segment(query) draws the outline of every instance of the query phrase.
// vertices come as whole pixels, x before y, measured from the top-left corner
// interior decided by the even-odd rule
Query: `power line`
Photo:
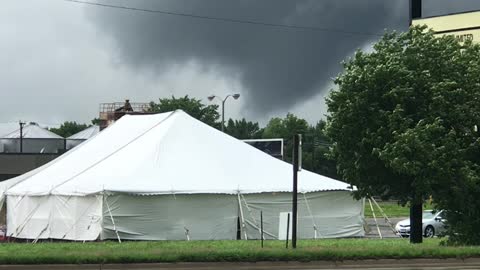
[[[221,17],[216,17],[184,13],[173,12],[169,11],[148,9],[125,6],[107,4],[77,0],[63,0],[69,2],[89,5],[110,8],[128,10],[132,11],[153,13],[176,16],[187,17],[198,19],[211,20],[216,21],[236,23],[245,24],[284,28],[299,30],[305,30],[323,32],[339,33],[351,35],[372,36],[376,36],[380,37],[384,35],[380,34],[362,32],[350,31],[338,29],[317,27],[313,26],[306,26],[286,24],[279,24],[262,22],[258,21],[237,19]]]

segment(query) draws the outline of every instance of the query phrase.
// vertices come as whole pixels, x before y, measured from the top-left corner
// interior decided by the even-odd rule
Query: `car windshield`
[[[434,215],[431,211],[426,211],[424,212],[423,213],[423,219],[431,219],[435,216]]]

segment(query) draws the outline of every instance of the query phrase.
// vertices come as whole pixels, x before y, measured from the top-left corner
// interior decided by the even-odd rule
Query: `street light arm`
[[[227,99],[233,95],[229,94],[223,99],[223,102],[226,102]]]
[[[225,107],[225,103],[229,97],[233,97],[235,100],[239,98],[240,96],[240,94],[236,93],[238,94],[228,94],[223,100],[221,97],[214,95],[212,95],[208,97],[209,101],[213,101],[213,99],[217,98],[222,101],[221,108],[222,112],[221,117],[222,117],[221,122],[221,129],[223,133],[224,131],[224,126],[225,120],[224,122]]]

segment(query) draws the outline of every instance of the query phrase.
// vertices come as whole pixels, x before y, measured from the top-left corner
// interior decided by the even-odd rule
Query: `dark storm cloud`
[[[326,85],[340,69],[339,62],[349,54],[369,41],[377,39],[374,35],[354,35],[342,33],[289,29],[256,25],[223,22],[104,8],[90,8],[88,12],[95,24],[105,33],[113,37],[118,47],[119,58],[125,63],[141,72],[145,68],[152,68],[161,72],[168,69],[171,64],[179,64],[192,60],[196,61],[206,68],[213,68],[223,71],[223,75],[238,74],[247,96],[247,108],[255,114],[274,111],[279,108],[288,108],[318,93],[319,86]],[[151,1],[105,2],[156,10],[161,10],[281,24],[303,25],[365,33],[382,33],[387,28],[406,28],[408,24],[407,17],[407,4],[382,0],[371,1],[345,0],[319,0],[308,1],[252,0],[236,1],[214,0],[192,1],[193,0]]]
[[[244,108],[252,114],[258,115],[278,110],[287,110],[296,104],[303,102],[316,95],[331,82],[331,78],[340,71],[339,63],[355,50],[379,38],[374,35],[355,35],[337,32],[334,29],[363,33],[373,33],[382,34],[385,29],[405,30],[408,25],[408,1],[363,0],[312,0],[308,1],[280,0],[247,0],[239,1],[217,0],[162,0],[158,1],[140,0],[138,1],[104,1],[100,3],[119,4],[141,8],[263,22],[269,23],[314,26],[334,30],[329,32],[292,29],[206,20],[166,15],[95,7],[88,10],[89,17],[93,20],[99,29],[116,41],[118,58],[136,71],[154,70],[158,72],[167,71],[172,64],[181,64],[192,60],[197,62],[206,69],[212,68],[226,76],[239,76],[246,98]],[[429,15],[441,13],[451,8],[453,2],[458,3],[456,11],[461,10],[469,6],[468,0],[460,1],[428,1],[423,4],[434,12],[424,12]]]

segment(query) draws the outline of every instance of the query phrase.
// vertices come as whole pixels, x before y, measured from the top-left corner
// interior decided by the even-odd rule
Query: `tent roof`
[[[67,138],[67,139],[82,140],[86,140],[94,136],[98,133],[100,132],[100,130],[99,126],[95,125],[93,125]]]
[[[23,127],[23,138],[45,139],[62,139],[64,138],[46,129],[39,126],[38,124],[34,123],[29,123]],[[1,134],[3,139],[4,138],[8,138],[12,139],[16,138],[20,138],[20,129],[17,123],[17,126],[15,130],[10,132],[10,133],[5,134]]]
[[[34,195],[58,194],[65,195],[86,195],[107,191],[143,194],[200,193],[220,193],[233,194],[237,193],[288,192],[292,190],[292,166],[193,118],[181,111],[150,115],[126,115],[96,136],[44,166],[39,170],[23,177],[21,181],[8,190],[6,194],[17,195],[29,194]],[[324,190],[350,190],[348,184],[304,170],[299,173],[299,192],[310,192]]]
[[[19,129],[19,124],[15,122],[10,122],[6,123],[0,123],[0,138],[2,138],[6,135],[13,132],[18,129]]]

